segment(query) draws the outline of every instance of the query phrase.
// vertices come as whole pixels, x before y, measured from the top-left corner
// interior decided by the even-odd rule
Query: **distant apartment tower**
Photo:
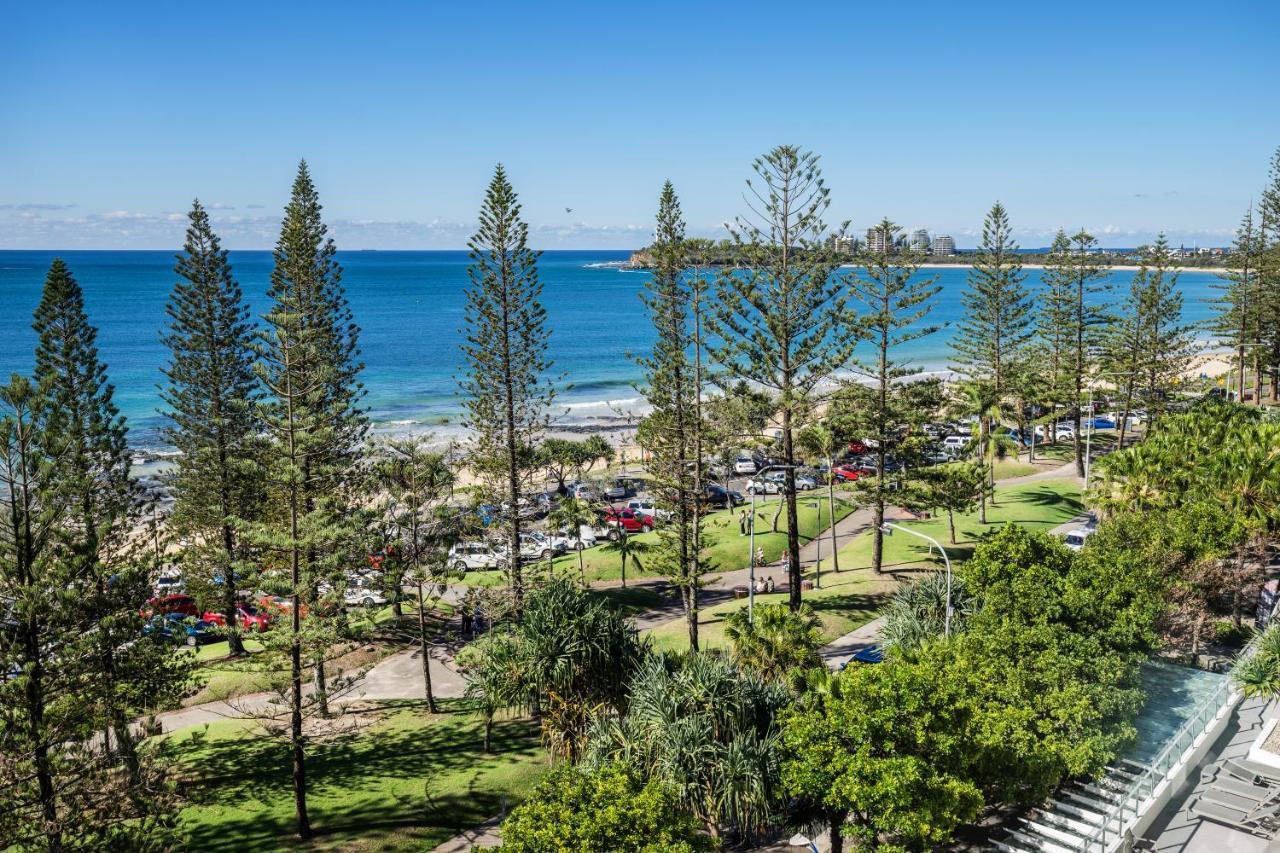
[[[908,242],[908,247],[911,251],[928,254],[930,251],[930,238],[926,229],[917,229],[911,233]]]
[[[955,244],[953,238],[948,235],[939,235],[933,238],[931,254],[935,256],[950,256],[955,254]]]
[[[868,252],[875,253],[885,253],[893,251],[893,233],[882,229],[878,227],[867,228],[866,237],[866,248]]]
[[[828,238],[828,245],[829,249],[837,253],[844,254],[852,254],[856,248],[856,240],[852,235],[834,234]]]

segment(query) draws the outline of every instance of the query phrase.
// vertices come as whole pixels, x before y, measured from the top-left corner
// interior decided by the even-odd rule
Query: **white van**
[[[942,447],[944,451],[953,456],[961,452],[970,444],[972,440],[969,436],[953,435],[949,435],[942,440]]]
[[[1085,527],[1078,527],[1064,532],[1063,537],[1064,544],[1070,549],[1074,551],[1078,551],[1082,549],[1086,543],[1088,538],[1095,532],[1095,528]]]
[[[448,556],[448,564],[457,571],[495,569],[504,567],[506,563],[505,557],[501,551],[488,543],[482,542],[465,542],[455,544],[450,550]]]

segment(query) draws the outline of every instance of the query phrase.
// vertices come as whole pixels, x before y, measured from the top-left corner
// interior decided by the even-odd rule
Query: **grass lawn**
[[[968,557],[981,536],[1002,526],[1007,522],[1013,522],[1031,530],[1046,530],[1068,521],[1083,511],[1079,484],[1072,478],[1054,478],[996,488],[997,506],[988,505],[986,526],[980,523],[978,512],[958,514],[955,519],[958,544],[950,544],[947,518],[944,513],[927,520],[907,522],[903,525],[936,539],[945,546],[954,564]],[[926,566],[941,566],[941,559],[936,554],[931,557],[928,543],[907,534],[897,532],[884,539],[884,564],[887,569]],[[868,569],[871,565],[872,535],[869,530],[842,547],[839,552],[839,564],[842,570]],[[823,560],[823,570],[830,568],[829,560]]]
[[[804,601],[812,606],[821,620],[824,642],[828,642],[851,631],[874,618],[884,603],[887,595],[896,583],[892,577],[876,579],[866,573],[842,572],[838,574],[827,572],[822,579],[823,588],[804,592]],[[748,601],[735,599],[700,611],[699,641],[702,648],[722,648],[728,645],[724,632],[724,619],[728,614],[746,607]],[[687,626],[682,617],[643,633],[652,639],[655,649],[662,651],[683,651],[688,649]],[[787,596],[784,592],[755,596],[756,604],[786,603]]]
[[[500,720],[494,723],[494,755],[481,752],[482,724],[461,702],[446,702],[452,713],[430,716],[415,708],[400,708],[360,732],[333,735],[310,742],[308,749],[308,810],[317,838],[305,846],[293,838],[294,811],[288,746],[261,733],[251,721],[226,721],[176,732],[168,737],[179,754],[182,771],[191,778],[183,790],[193,803],[178,814],[182,849],[228,851],[282,849],[383,851],[388,850],[427,850],[517,804],[547,768],[536,725],[529,720]]]
[[[749,504],[730,511],[718,511],[707,516],[704,531],[710,542],[707,552],[708,557],[719,570],[726,571],[746,567],[748,563],[749,537],[739,535],[738,516]],[[756,546],[764,551],[766,563],[778,560],[786,543],[786,523],[785,508],[779,520],[778,533],[771,533],[771,521],[780,499],[758,499],[756,506]],[[801,492],[798,504],[798,518],[802,545],[830,525],[827,494],[819,491]],[[582,552],[587,582],[621,579],[620,555],[606,550],[603,544]],[[493,586],[505,584],[505,576],[501,571],[467,572],[461,583],[465,585]],[[580,571],[576,552],[554,559],[554,570],[575,578]],[[648,568],[645,556],[641,554],[639,570],[630,559],[627,568],[627,578],[651,577],[657,574]],[[855,508],[851,501],[837,493],[836,500],[836,518],[843,518]],[[652,546],[658,541],[657,531],[633,536],[636,541]]]

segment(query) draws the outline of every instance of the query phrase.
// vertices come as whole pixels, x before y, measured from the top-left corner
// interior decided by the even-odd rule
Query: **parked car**
[[[645,532],[654,529],[653,518],[640,515],[632,510],[623,508],[608,508],[602,512],[601,521],[608,529],[607,537],[612,541],[618,540],[623,533],[632,534]]]
[[[866,453],[870,448],[864,441],[855,439],[849,442],[847,449],[847,453],[855,455],[860,455]]]
[[[150,598],[146,603],[147,609],[144,615],[156,614],[160,615],[179,614],[184,617],[199,617],[201,614],[193,597],[186,594],[171,594],[164,596]]]
[[[837,465],[832,468],[831,475],[836,482],[843,482],[854,481],[863,476],[861,466],[851,463]]]
[[[841,665],[840,669],[843,670],[851,663],[872,664],[878,664],[882,662],[884,658],[884,650],[882,645],[876,644],[865,647],[857,652],[845,663]]]
[[[943,440],[941,444],[943,451],[948,453],[953,456],[957,455],[965,450],[972,443],[972,437],[965,435],[948,435]]]
[[[498,569],[506,566],[506,558],[500,550],[487,542],[464,542],[455,544],[450,550],[447,559],[448,564],[457,571]]]
[[[1118,425],[1116,421],[1110,417],[1104,416],[1096,416],[1085,423],[1095,430],[1105,430],[1116,429]]]
[[[1074,551],[1078,551],[1082,549],[1086,543],[1088,538],[1095,532],[1095,528],[1085,526],[1068,530],[1063,533],[1063,541],[1066,547]]]
[[[170,595],[183,593],[184,589],[184,583],[181,571],[175,567],[162,568],[155,582],[153,588],[154,595],[159,598]]]
[[[526,562],[538,560],[548,560],[567,551],[567,544],[562,543],[558,545],[553,539],[537,532],[521,533],[520,560]]]
[[[167,614],[154,614],[143,627],[143,635],[159,641],[184,644],[192,647],[216,641],[221,638],[215,625],[204,620],[172,612]]]
[[[742,494],[736,491],[727,489],[717,484],[705,484],[704,489],[704,498],[706,505],[712,508],[730,508],[744,504],[745,500]]]
[[[779,472],[766,472],[765,474],[749,479],[745,487],[747,494],[754,495],[782,494],[784,490],[784,483],[782,478],[769,476]]]
[[[1056,440],[1069,440],[1074,438],[1075,433],[1074,426],[1068,423],[1059,422],[1052,427],[1053,435]],[[1045,438],[1048,434],[1048,430],[1045,425],[1039,425],[1035,427],[1035,434],[1037,438]]]
[[[346,587],[343,592],[344,605],[349,608],[358,606],[368,609],[376,606],[388,604],[388,600],[382,591],[376,579],[361,575],[348,576]]]
[[[666,521],[670,520],[673,514],[671,510],[657,507],[652,500],[639,498],[628,501],[625,505],[627,508],[640,515],[661,521]]]
[[[599,496],[595,488],[586,483],[574,481],[566,484],[566,493],[568,497],[579,500],[590,501],[598,500]]]
[[[568,528],[562,528],[557,535],[550,537],[555,545],[562,545],[565,550],[574,550],[578,551],[597,546],[599,538],[595,529],[589,525],[580,525],[576,535],[572,534]]]
[[[237,625],[241,630],[261,632],[267,630],[271,623],[271,617],[266,611],[261,611],[252,604],[240,604],[236,610],[236,619]],[[223,628],[226,624],[226,618],[224,613],[216,611],[205,611],[202,616],[202,620]]]
[[[744,475],[754,475],[758,470],[756,462],[751,456],[744,455],[740,455],[735,459],[733,470],[735,474]]]

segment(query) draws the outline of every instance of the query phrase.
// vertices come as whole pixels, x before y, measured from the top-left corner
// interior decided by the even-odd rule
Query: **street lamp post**
[[[947,553],[940,543],[931,537],[917,531],[890,522],[886,522],[881,525],[881,532],[887,536],[892,535],[892,530],[899,530],[924,540],[937,548],[942,555],[946,568],[946,604],[944,618],[944,636],[949,637],[952,612],[952,567]]]
[[[755,571],[756,567],[755,536],[754,524],[755,526],[756,489],[749,489],[750,495],[750,517],[748,521],[749,541],[749,576],[748,599],[748,611],[749,623],[753,624],[753,615],[755,588]]]

